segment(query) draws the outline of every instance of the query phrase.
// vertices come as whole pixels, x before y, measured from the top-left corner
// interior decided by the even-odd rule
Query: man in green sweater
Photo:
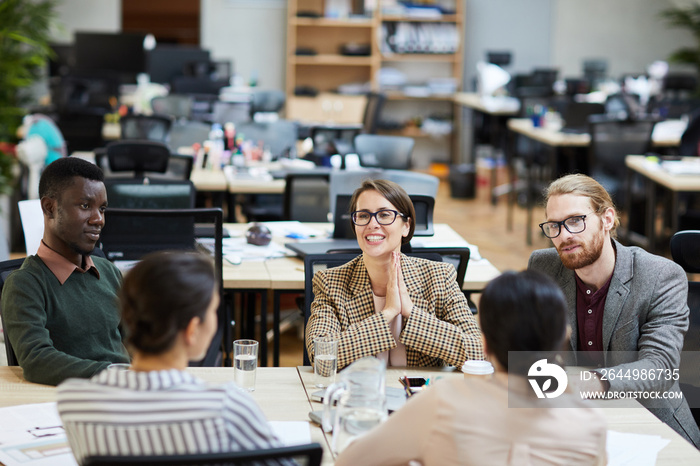
[[[96,165],[78,158],[69,157],[59,159],[47,166],[40,179],[39,192],[44,219],[44,234],[36,255],[27,257],[20,269],[11,274],[7,280],[2,293],[2,308],[6,337],[12,345],[27,381],[55,385],[70,377],[88,378],[104,369],[112,363],[129,363],[129,357],[123,344],[119,326],[120,318],[117,303],[117,295],[121,281],[121,274],[115,266],[105,259],[91,256],[105,223],[107,200],[103,173]]]

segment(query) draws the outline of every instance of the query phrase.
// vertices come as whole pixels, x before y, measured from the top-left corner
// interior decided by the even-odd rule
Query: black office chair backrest
[[[191,118],[194,98],[192,96],[183,94],[170,94],[165,96],[156,96],[151,99],[151,106],[155,114],[171,117],[177,119],[183,119],[187,120]]]
[[[140,466],[183,466],[198,465],[221,466],[246,466],[272,464],[279,465],[284,460],[290,460],[290,464],[297,464],[301,466],[320,466],[323,454],[323,449],[319,443],[311,443],[309,444],[299,445],[260,450],[249,450],[221,453],[213,453],[194,455],[150,456],[93,456],[85,459],[84,466],[115,466],[119,465]]]
[[[363,116],[363,132],[367,134],[375,134],[377,131],[378,125],[381,120],[381,113],[387,96],[381,93],[371,92],[366,94],[367,100]]]
[[[329,172],[319,173],[308,172],[310,173],[287,173],[283,200],[284,204],[283,209],[283,216],[284,220],[292,221],[290,220],[305,222],[327,222],[329,209]]]
[[[400,136],[392,136],[369,134],[361,134],[356,136],[354,142],[355,150],[360,158],[361,165],[365,167],[375,167],[387,169],[401,169],[406,170],[411,167],[411,156],[415,142],[412,138]]]
[[[110,171],[115,172],[134,172],[135,177],[139,178],[143,177],[145,172],[155,172],[164,173],[167,171],[170,155],[170,149],[163,143],[145,140],[134,140],[132,141],[114,141],[107,145],[106,152]]]
[[[1,297],[5,282],[11,273],[20,268],[24,261],[24,257],[19,259],[14,259],[0,262],[0,297]],[[7,359],[7,366],[17,366],[19,365],[10,340],[9,335],[5,331],[5,348]],[[0,321],[4,330],[5,327],[4,318],[2,313],[2,309],[0,306]]]
[[[683,156],[694,157],[700,155],[700,111],[697,110],[691,114],[690,120],[684,132],[681,137],[679,148],[679,154]]]
[[[121,179],[107,178],[104,182],[110,207],[115,208],[142,209],[189,209],[195,207],[196,195],[196,190],[193,183],[188,180],[166,180],[150,179],[146,182],[141,179]]]
[[[304,331],[306,327],[311,311],[311,304],[314,299],[312,284],[313,277],[318,271],[343,265],[357,257],[360,252],[352,252],[350,253],[324,254],[309,254],[304,257],[304,274],[305,278],[304,299]],[[306,345],[304,345],[303,361],[304,365],[311,365],[309,357],[307,352]]]
[[[286,93],[280,90],[256,90],[251,95],[250,106],[249,110],[250,114],[250,119],[254,119],[255,113],[279,113],[284,107],[286,100]]]
[[[657,120],[651,118],[635,119],[618,119],[603,115],[590,115],[589,120],[589,129],[591,137],[591,142],[589,146],[589,167],[592,175],[603,174],[624,179],[626,173],[625,156],[632,154],[645,154],[650,148],[653,128]]]
[[[147,253],[164,250],[207,250],[213,254],[221,298],[219,313],[219,328],[201,365],[212,366],[216,363],[224,327],[223,270],[223,211],[219,208],[173,209],[128,209],[108,208],[105,214],[107,219],[100,238],[100,247],[110,261],[125,260],[138,260]],[[214,238],[205,240],[197,237],[197,229],[205,226],[208,231],[213,228]]]
[[[171,117],[161,115],[127,115],[120,118],[121,134],[121,139],[128,140],[148,140],[160,142],[167,142],[168,137],[172,123]]]

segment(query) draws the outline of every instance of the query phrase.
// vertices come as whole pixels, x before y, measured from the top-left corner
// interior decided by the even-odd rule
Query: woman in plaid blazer
[[[352,196],[350,207],[353,228],[363,254],[343,266],[316,272],[312,284],[315,297],[306,329],[306,343],[309,354],[313,359],[313,339],[319,336],[334,335],[339,336],[338,363],[339,369],[364,356],[374,355],[394,366],[432,366],[451,365],[460,366],[468,359],[483,359],[481,333],[456,280],[456,271],[452,265],[407,256],[400,253],[401,245],[409,242],[415,229],[415,211],[409,196],[400,185],[387,180],[365,180]]]

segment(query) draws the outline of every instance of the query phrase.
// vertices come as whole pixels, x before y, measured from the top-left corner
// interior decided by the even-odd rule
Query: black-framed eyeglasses
[[[586,227],[585,220],[588,215],[578,215],[569,217],[561,221],[556,221],[544,222],[539,225],[545,236],[549,238],[555,238],[559,236],[561,232],[561,227],[564,226],[569,233],[575,234],[583,232]]]
[[[395,210],[385,209],[387,210],[380,210],[373,213],[366,211],[356,211],[351,213],[351,218],[353,223],[358,226],[364,226],[369,225],[373,216],[377,221],[377,223],[384,226],[393,224],[398,216],[406,219],[405,215]]]

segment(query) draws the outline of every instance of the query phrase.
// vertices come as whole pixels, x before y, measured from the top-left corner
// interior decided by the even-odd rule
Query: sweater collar
[[[90,271],[99,279],[100,275],[90,255],[84,256],[85,269],[79,267],[57,252],[52,249],[42,240],[37,251],[37,255],[46,265],[59,281],[62,286],[65,283],[72,273],[77,270],[78,272],[83,273]]]

